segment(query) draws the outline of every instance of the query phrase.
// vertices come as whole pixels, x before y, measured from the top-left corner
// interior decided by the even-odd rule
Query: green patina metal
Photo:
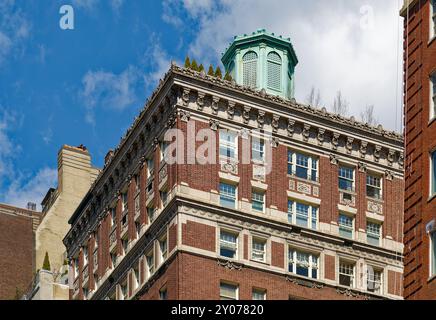
[[[234,40],[226,50],[222,57],[222,62],[227,72],[231,74],[234,80],[239,84],[248,86],[259,90],[265,89],[268,94],[277,95],[287,99],[292,99],[294,96],[294,73],[298,60],[290,39],[286,39],[281,36],[275,36],[274,33],[269,33],[264,29],[260,29],[249,35],[235,36]]]

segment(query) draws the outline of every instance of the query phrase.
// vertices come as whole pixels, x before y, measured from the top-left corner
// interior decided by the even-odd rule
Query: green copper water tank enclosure
[[[248,86],[258,90],[265,89],[267,93],[274,95],[280,96],[286,99],[292,99],[294,96],[294,71],[297,64],[298,60],[291,42],[289,38],[285,39],[280,36],[276,36],[272,33],[268,33],[263,28],[249,35],[236,36],[230,46],[223,55],[222,59],[226,72],[229,72],[237,84]]]

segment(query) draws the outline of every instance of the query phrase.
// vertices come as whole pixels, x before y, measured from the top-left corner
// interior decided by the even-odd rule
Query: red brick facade
[[[430,32],[431,13],[430,0],[413,1],[401,11],[404,18],[404,38],[405,122],[406,150],[404,235],[405,255],[404,263],[405,267],[404,278],[404,298],[409,299],[436,299],[436,277],[430,279],[430,266],[429,255],[430,241],[429,236],[426,232],[426,225],[436,218],[436,198],[430,199],[430,171],[430,152],[436,148],[436,121],[430,121],[430,77],[436,70],[436,43],[435,38],[431,39]]]

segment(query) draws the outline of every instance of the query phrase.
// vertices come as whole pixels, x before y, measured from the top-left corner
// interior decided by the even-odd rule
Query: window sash
[[[266,300],[266,291],[262,290],[253,290],[252,293],[252,300]]]
[[[318,161],[316,158],[288,150],[288,174],[295,176],[302,179],[314,181],[318,181]]]
[[[355,266],[351,264],[345,263],[340,263],[339,268],[339,281],[340,285],[342,285],[350,287],[354,287],[354,270]]]
[[[238,291],[238,287],[234,285],[223,283],[221,283],[220,286],[220,296],[221,300],[237,300]]]
[[[263,140],[260,140],[253,138],[252,143],[252,159],[256,161],[260,161],[264,162],[265,158],[265,145]]]
[[[316,230],[318,226],[318,208],[298,202],[293,200],[288,200],[288,222],[292,224],[307,228],[312,228],[310,229]]]
[[[434,231],[431,235],[431,272],[431,276],[436,276],[436,231]]]
[[[224,130],[221,130],[219,135],[220,139],[220,146],[219,148],[220,152],[220,156],[232,159],[236,159],[237,157],[237,135],[236,133]]]
[[[432,195],[436,194],[436,151],[433,151],[431,158],[431,193]]]
[[[340,214],[338,222],[339,226],[339,232],[342,237],[345,237],[351,239],[353,238],[354,230],[354,219],[351,217],[344,215]]]
[[[237,253],[237,246],[238,236],[229,232],[221,231],[220,234],[220,255],[226,257],[231,258],[235,258]]]
[[[266,246],[266,242],[257,239],[253,239],[252,244],[252,260],[254,260],[264,262],[265,260]]]
[[[315,255],[297,250],[293,248],[288,248],[288,272],[309,278],[318,279],[319,257]]]
[[[252,193],[252,209],[256,211],[263,212],[264,212],[265,199],[265,195],[266,194],[254,191]]]
[[[367,291],[375,293],[380,294],[382,290],[382,283],[383,285],[382,278],[382,272],[378,271],[375,271],[371,272],[367,269]]]

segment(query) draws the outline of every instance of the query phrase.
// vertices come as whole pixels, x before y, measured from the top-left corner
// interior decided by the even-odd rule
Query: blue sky
[[[350,114],[357,115],[367,105],[374,104],[379,122],[390,129],[401,130],[401,118],[392,114],[401,112],[401,54],[398,50],[401,22],[398,16],[400,0],[378,1],[342,0],[330,1],[328,7],[325,0],[302,1],[220,0],[167,0],[161,1],[125,0],[0,0],[0,201],[23,206],[29,201],[40,202],[48,187],[56,185],[56,155],[62,144],[86,145],[92,154],[94,166],[101,167],[107,150],[115,147],[172,60],[182,63],[187,53],[206,65],[219,63],[220,54],[236,34],[248,33],[260,28],[291,37],[300,60],[297,70],[296,100],[304,101],[312,85],[320,90],[323,104],[329,107],[337,90],[341,89],[350,104]],[[64,4],[71,4],[74,9],[75,30],[61,30],[59,9]],[[368,26],[363,18],[370,12]]]

